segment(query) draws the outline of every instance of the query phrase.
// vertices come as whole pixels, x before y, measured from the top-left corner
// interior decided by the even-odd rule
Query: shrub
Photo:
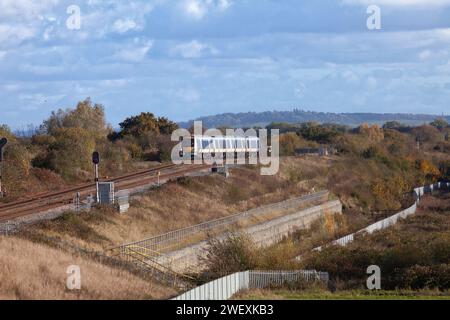
[[[397,276],[398,285],[404,288],[410,288],[415,290],[424,289],[433,289],[446,290],[450,289],[450,264],[442,264],[435,266],[428,266],[416,265],[401,271]]]
[[[219,240],[211,237],[208,241],[208,247],[206,257],[202,258],[201,257],[202,263],[206,268],[205,277],[215,279],[237,272],[251,270],[256,267],[255,244],[251,241],[249,237],[243,234],[231,233],[224,240]]]

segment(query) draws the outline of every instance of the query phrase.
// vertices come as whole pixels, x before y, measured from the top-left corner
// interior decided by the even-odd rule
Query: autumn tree
[[[373,125],[363,124],[358,128],[358,132],[361,134],[366,136],[370,141],[375,142],[379,142],[383,140],[384,138],[384,132],[382,128],[375,124]]]
[[[90,158],[93,151],[100,145],[104,150],[113,149],[113,145],[105,146],[105,143],[110,143],[107,139],[107,135],[111,130],[106,124],[104,108],[102,105],[94,103],[88,98],[78,103],[75,109],[58,110],[52,113],[48,119],[44,121],[40,128],[40,134],[36,135],[32,137],[32,142],[41,147],[41,151],[33,160],[33,166],[54,170],[68,180],[75,180],[79,178],[83,179],[83,172],[90,170],[91,162]]]
[[[133,158],[146,158],[145,155],[158,151],[160,160],[167,160],[170,156],[170,152],[173,145],[170,140],[170,134],[179,127],[177,124],[164,117],[156,117],[153,113],[147,112],[143,112],[136,116],[129,117],[119,124],[121,129],[119,132],[110,134],[109,137],[112,141],[122,140],[126,145]]]
[[[449,125],[447,121],[444,119],[442,118],[438,118],[429,124],[434,127],[435,127],[440,130],[444,129],[448,127],[449,127]]]
[[[419,172],[421,175],[421,182],[425,183],[430,182],[434,182],[440,177],[441,173],[437,167],[434,164],[427,160],[419,160],[416,165],[419,170]]]
[[[108,128],[106,124],[104,108],[101,104],[93,104],[89,97],[85,100],[78,103],[75,109],[70,109],[64,110],[60,109],[57,111],[52,113],[49,119],[45,120],[40,128],[46,133],[50,135],[55,135],[58,129],[65,128],[78,128],[86,130],[97,137],[101,137],[106,135],[108,131]]]
[[[303,139],[299,137],[296,133],[291,132],[289,133],[281,134],[279,144],[280,142],[280,154],[283,156],[291,156],[295,154],[295,150],[301,146],[304,141]]]
[[[95,149],[95,138],[85,129],[77,127],[70,127],[68,128],[60,128],[55,131],[55,143],[49,146],[50,163],[51,167],[65,178],[69,180],[77,179],[81,169],[87,171],[91,169],[91,157],[92,153]]]
[[[119,135],[122,137],[129,135],[136,137],[139,137],[145,134],[152,133],[159,135],[160,134],[171,134],[174,130],[178,128],[178,125],[164,117],[157,118],[153,113],[147,112],[142,112],[140,115],[129,117],[119,124],[121,129]]]
[[[27,178],[29,177],[31,168],[31,154],[27,149],[13,133],[7,125],[0,125],[0,138],[8,138],[8,144],[4,147],[3,170],[3,187],[7,192],[9,196],[19,193],[26,189]]]

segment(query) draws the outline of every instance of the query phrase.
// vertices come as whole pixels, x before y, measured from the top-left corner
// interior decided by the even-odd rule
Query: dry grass
[[[118,215],[110,210],[102,209],[83,214],[77,217],[66,218],[39,224],[29,228],[34,233],[41,233],[47,236],[57,237],[82,247],[99,250],[124,243],[139,240],[173,230],[189,226],[268,204],[296,197],[312,190],[303,180],[293,180],[288,177],[289,173],[311,166],[314,161],[314,168],[323,168],[316,172],[320,176],[328,165],[328,160],[318,159],[300,159],[288,158],[283,160],[280,172],[275,178],[261,176],[256,168],[244,167],[233,169],[230,179],[226,179],[220,176],[212,176],[189,178],[167,184],[158,189],[134,198],[131,203],[131,207],[128,213],[124,215]]]
[[[381,266],[383,289],[406,288],[420,289],[427,288],[445,290],[450,288],[450,197],[448,193],[438,196],[427,196],[423,198],[418,212],[404,220],[399,221],[395,226],[369,234],[356,237],[355,241],[344,247],[335,246],[326,248],[320,252],[313,252],[305,256],[303,268],[310,268],[329,272],[332,279],[341,279],[334,284],[336,288],[347,289],[359,288],[364,285],[367,278],[366,269],[369,265]]]
[[[70,254],[22,239],[0,237],[0,300],[7,299],[114,299],[160,299],[175,294],[173,290],[142,279],[127,272],[84,259]],[[69,265],[79,265],[81,270],[81,290],[73,291],[66,289],[66,270]]]

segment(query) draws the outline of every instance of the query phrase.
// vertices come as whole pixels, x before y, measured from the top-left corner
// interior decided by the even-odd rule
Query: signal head
[[[94,153],[93,151],[92,158],[92,162],[97,165],[98,164],[100,163],[100,157],[99,152],[95,151]]]

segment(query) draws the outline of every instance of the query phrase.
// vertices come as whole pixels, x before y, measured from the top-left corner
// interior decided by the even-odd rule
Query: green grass
[[[240,294],[235,298],[239,300],[450,300],[450,292],[426,291],[421,291],[417,292],[411,291],[362,291],[343,291],[334,293],[327,291],[299,291],[277,290],[257,290]]]

